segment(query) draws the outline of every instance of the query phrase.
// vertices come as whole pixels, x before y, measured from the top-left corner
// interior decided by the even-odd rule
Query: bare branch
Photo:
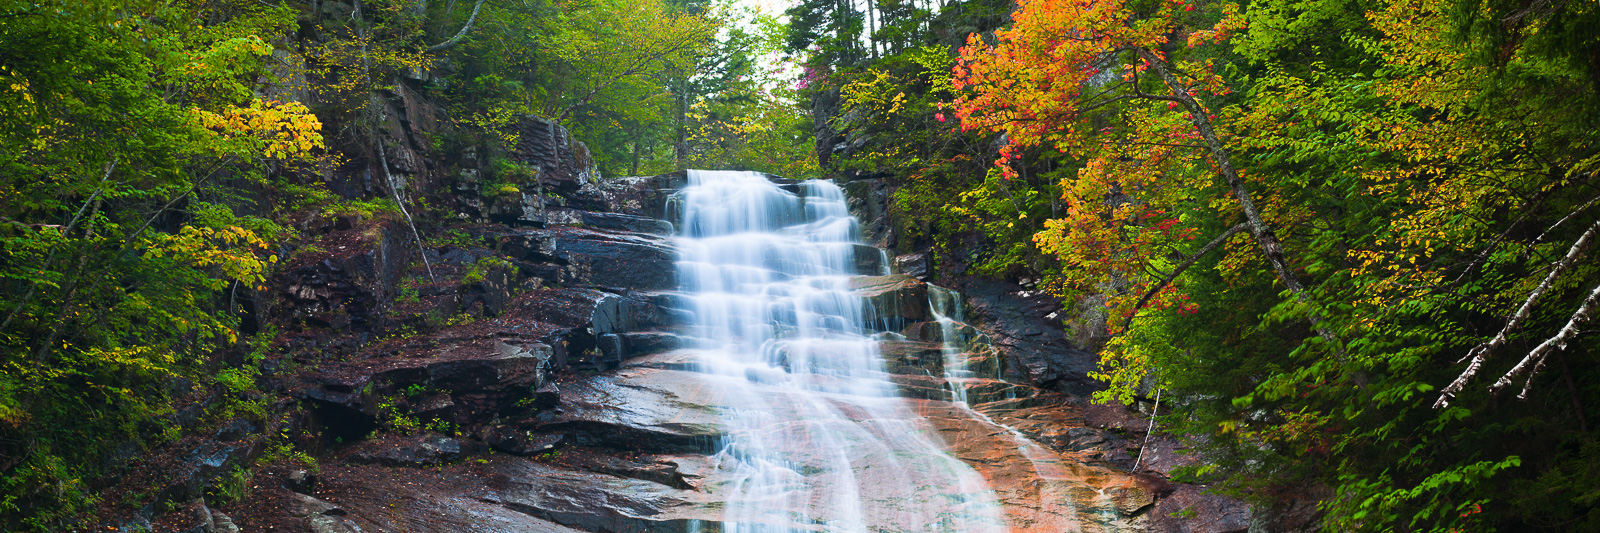
[[[1512,382],[1518,375],[1528,372],[1527,381],[1517,398],[1526,399],[1534,378],[1542,369],[1550,353],[1556,350],[1565,349],[1567,343],[1579,333],[1579,327],[1591,318],[1590,314],[1595,306],[1600,304],[1600,285],[1596,285],[1585,300],[1583,304],[1569,319],[1566,325],[1555,335],[1541,343],[1511,370],[1494,383],[1490,388],[1492,392],[1497,392]],[[1532,370],[1528,371],[1531,363]]]
[[[1144,307],[1152,297],[1173,281],[1187,269],[1195,264],[1201,258],[1221,245],[1229,238],[1238,233],[1249,229],[1249,224],[1241,223],[1230,228],[1196,252],[1187,260],[1148,291],[1136,304],[1124,322],[1120,331],[1127,331],[1135,318],[1138,310]]]
[[[1493,351],[1503,346],[1508,340],[1509,335],[1518,329],[1531,313],[1534,307],[1560,276],[1567,272],[1585,252],[1600,230],[1600,221],[1597,221],[1575,242],[1562,259],[1555,263],[1546,277],[1529,295],[1518,310],[1509,318],[1500,332],[1488,342],[1482,343],[1470,350],[1463,360],[1471,359],[1459,377],[1444,389],[1434,406],[1437,410],[1447,407],[1450,401],[1481,368],[1483,363]],[[1527,363],[1526,357],[1522,363]],[[1514,368],[1513,372],[1520,372]]]
[[[465,38],[471,29],[485,0],[477,0],[473,10],[468,19],[460,31],[448,40],[432,46],[427,49],[428,52],[434,52],[446,50],[456,45]]]

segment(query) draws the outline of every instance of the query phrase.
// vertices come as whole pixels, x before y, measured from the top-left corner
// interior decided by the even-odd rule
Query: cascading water
[[[1006,530],[1006,519],[982,475],[950,455],[909,401],[896,396],[875,342],[867,336],[866,320],[873,315],[864,300],[850,291],[850,277],[857,274],[858,224],[848,213],[840,188],[827,181],[802,182],[798,193],[786,191],[759,175],[745,172],[689,171],[688,186],[673,199],[681,215],[679,280],[694,317],[686,332],[700,342],[692,358],[729,407],[719,414],[728,434],[715,457],[721,481],[713,488],[726,502],[721,523],[701,526],[724,531],[919,531],[974,532]]]

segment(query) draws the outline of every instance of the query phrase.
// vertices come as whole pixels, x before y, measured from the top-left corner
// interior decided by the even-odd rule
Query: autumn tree
[[[964,128],[1005,135],[996,167],[1015,181],[1044,153],[1057,152],[1077,166],[1060,184],[1067,208],[1036,236],[1040,248],[1062,260],[1053,286],[1069,297],[1100,296],[1109,308],[1111,339],[1099,375],[1112,386],[1102,397],[1133,401],[1151,383],[1178,397],[1175,414],[1162,420],[1174,431],[1200,436],[1210,465],[1186,473],[1258,497],[1321,485],[1330,488],[1328,527],[1341,530],[1474,530],[1532,524],[1593,524],[1592,491],[1575,488],[1596,453],[1585,404],[1593,399],[1592,345],[1581,336],[1594,306],[1594,176],[1596,105],[1591,63],[1592,27],[1574,23],[1596,16],[1591,6],[1428,1],[1287,3],[1023,2],[1012,26],[988,41],[973,37],[953,78],[967,92],[953,103]],[[1536,495],[1558,485],[1583,496],[1551,499]]]

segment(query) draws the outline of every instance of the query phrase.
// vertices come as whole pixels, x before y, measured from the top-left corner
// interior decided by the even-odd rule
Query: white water
[[[975,470],[949,455],[909,401],[896,397],[875,342],[866,336],[865,320],[874,314],[850,288],[860,224],[849,215],[840,188],[827,181],[803,182],[800,195],[785,191],[758,174],[726,171],[689,171],[689,185],[673,198],[681,216],[679,279],[695,319],[688,331],[704,347],[695,352],[698,370],[710,374],[729,408],[720,414],[729,434],[716,457],[722,483],[712,489],[727,502],[720,531],[738,532],[837,531],[918,531],[963,532],[1005,531],[1005,520],[994,494]]]

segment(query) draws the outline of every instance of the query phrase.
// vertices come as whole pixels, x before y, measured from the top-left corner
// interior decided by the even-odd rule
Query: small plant
[[[424,424],[424,429],[438,434],[454,436],[458,434],[458,429],[454,423],[439,419],[435,419]]]
[[[300,246],[294,250],[292,255],[295,257],[299,257],[324,254],[327,253],[327,250],[315,244],[308,243]]]
[[[466,231],[459,229],[451,229],[444,232],[440,236],[428,239],[427,242],[430,247],[437,248],[450,247],[464,249],[468,249],[483,246],[483,241],[474,237]]]
[[[207,505],[218,506],[240,501],[248,493],[248,489],[255,473],[241,464],[233,468],[230,472],[221,476],[213,486],[206,491]]]
[[[334,203],[330,205],[325,213],[331,216],[356,215],[362,218],[371,218],[378,213],[397,214],[401,211],[390,198],[377,198],[372,200],[348,200]]]
[[[422,283],[421,280],[415,277],[409,277],[402,280],[399,285],[396,298],[398,302],[409,303],[416,303],[420,302],[420,294],[418,289]]]
[[[419,383],[412,383],[400,391],[408,398],[414,399],[429,393],[429,387]]]
[[[514,265],[503,258],[491,256],[486,256],[477,260],[473,266],[460,282],[464,285],[468,285],[484,281],[488,273],[496,269],[511,269]]]
[[[302,451],[297,450],[294,444],[290,439],[288,433],[286,431],[268,445],[256,462],[257,465],[265,465],[281,461],[288,461],[300,464],[313,473],[320,473],[320,467],[316,458]]]

